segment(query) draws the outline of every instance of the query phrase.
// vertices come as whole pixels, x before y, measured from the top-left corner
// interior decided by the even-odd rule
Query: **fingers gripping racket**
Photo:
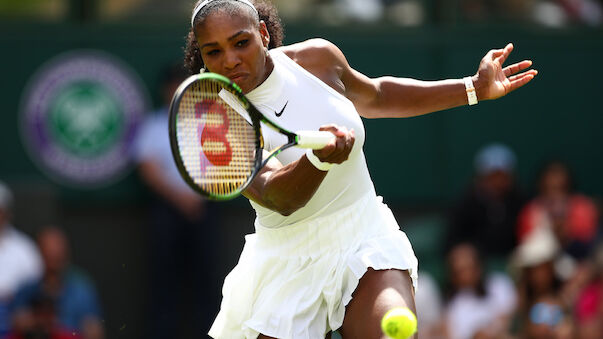
[[[303,148],[320,149],[327,145],[334,137],[333,133],[322,131],[298,131],[294,133],[285,129],[270,121],[250,103],[237,85],[225,77],[214,73],[204,73],[191,76],[183,82],[177,90],[172,100],[169,111],[169,133],[172,152],[179,171],[187,183],[198,192],[214,200],[227,200],[238,196],[250,183],[269,159],[286,149],[295,146]],[[275,149],[263,160],[263,152],[264,142],[260,122],[286,136],[289,141]]]

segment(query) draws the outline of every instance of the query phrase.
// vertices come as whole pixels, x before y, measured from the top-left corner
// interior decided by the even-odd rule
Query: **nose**
[[[227,51],[225,54],[224,62],[224,66],[225,68],[230,70],[236,68],[241,62],[241,60],[237,53],[233,51]]]

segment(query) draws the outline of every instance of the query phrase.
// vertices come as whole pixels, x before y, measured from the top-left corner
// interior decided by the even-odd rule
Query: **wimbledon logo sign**
[[[21,120],[22,137],[31,157],[44,173],[63,184],[80,188],[98,188],[112,183],[125,175],[131,167],[131,148],[134,140],[136,129],[148,105],[148,95],[135,73],[123,63],[104,52],[86,50],[70,52],[59,56],[45,64],[31,79],[22,99]]]

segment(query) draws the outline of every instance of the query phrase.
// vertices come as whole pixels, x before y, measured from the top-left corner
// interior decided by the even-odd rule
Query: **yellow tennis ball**
[[[415,314],[407,307],[393,308],[387,312],[382,319],[381,323],[381,327],[384,333],[389,337],[395,339],[407,339],[415,333],[417,329],[417,320]]]

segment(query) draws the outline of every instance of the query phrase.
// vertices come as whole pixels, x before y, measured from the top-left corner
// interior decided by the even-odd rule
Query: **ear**
[[[267,27],[264,21],[262,20],[261,19],[259,25],[260,25],[259,29],[263,45],[267,48],[270,42],[270,35],[268,31]]]

